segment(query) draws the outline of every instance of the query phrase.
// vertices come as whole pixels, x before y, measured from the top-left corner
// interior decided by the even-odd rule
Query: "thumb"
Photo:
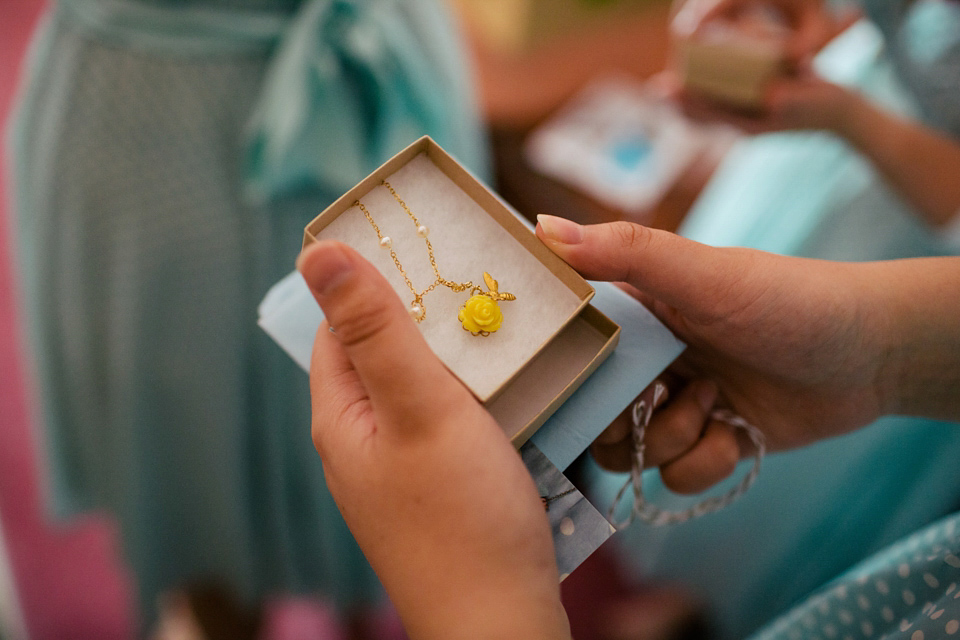
[[[297,266],[334,331],[368,396],[375,413],[387,423],[407,426],[429,423],[429,413],[439,408],[437,399],[470,396],[433,353],[409,316],[407,310],[393,289],[376,268],[347,246],[334,241],[322,241],[310,246],[301,254]],[[429,392],[430,398],[422,397]]]
[[[733,250],[723,251],[679,236],[672,233],[622,221],[602,224],[581,226],[567,219],[544,215],[539,215],[536,234],[555,253],[588,279],[625,282],[654,299],[683,311],[698,311],[703,292],[725,291],[736,283],[740,270],[728,254]]]
[[[850,7],[835,10],[831,9],[824,11],[807,12],[802,17],[801,23],[795,28],[795,36],[789,40],[786,53],[787,60],[794,64],[805,63],[809,64],[817,53],[844,31],[862,18],[862,12],[857,8]]]

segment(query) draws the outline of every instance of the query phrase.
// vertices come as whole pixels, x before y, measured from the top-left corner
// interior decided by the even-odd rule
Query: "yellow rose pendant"
[[[497,301],[482,293],[471,296],[460,309],[458,317],[462,324],[464,330],[470,331],[474,336],[479,335],[486,336],[498,330],[501,326],[503,317]]]
[[[480,287],[475,287],[471,290],[475,293],[461,306],[458,316],[464,330],[469,331],[473,335],[487,336],[496,331],[500,328],[503,320],[502,312],[498,304],[498,300],[516,300],[514,294],[498,292],[498,283],[486,271],[483,278],[489,290],[484,293]]]

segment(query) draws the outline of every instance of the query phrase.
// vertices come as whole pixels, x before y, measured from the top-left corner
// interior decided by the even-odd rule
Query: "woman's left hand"
[[[672,98],[678,102],[686,115],[697,121],[725,123],[752,134],[789,130],[824,130],[843,135],[846,128],[846,123],[852,102],[861,98],[851,90],[824,80],[811,71],[807,70],[794,75],[778,77],[767,86],[762,105],[755,110],[747,111],[725,105],[709,98],[681,88],[676,84],[666,85]]]
[[[550,529],[536,488],[518,453],[492,418],[432,353],[397,295],[377,270],[347,246],[333,242],[320,242],[306,249],[297,265],[329,321],[317,332],[311,364],[312,436],[321,457],[328,486],[344,518],[396,606],[411,638],[569,638],[567,621],[559,599],[558,578]]]

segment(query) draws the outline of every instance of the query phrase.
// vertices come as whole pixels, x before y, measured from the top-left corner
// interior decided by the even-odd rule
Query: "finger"
[[[662,465],[679,458],[695,446],[701,435],[717,396],[717,387],[712,381],[700,380],[690,384],[678,393],[673,401],[654,414],[646,431],[645,442],[645,467],[649,468]]]
[[[678,94],[676,99],[684,114],[694,120],[702,122],[727,124],[749,134],[758,134],[769,130],[774,126],[767,116],[758,109],[731,105],[705,95],[701,95],[694,91],[685,90]]]
[[[626,408],[623,412],[614,419],[611,423],[593,442],[602,445],[608,445],[620,443],[622,441],[629,438],[632,428],[631,419],[632,405]]]
[[[622,412],[594,441],[591,445],[591,453],[597,463],[606,470],[616,472],[622,472],[629,471],[633,465],[634,455],[633,432],[634,427],[632,416],[635,404],[642,400],[653,402],[655,410],[666,402],[669,397],[669,386],[657,379],[642,392],[629,407]]]
[[[633,466],[634,453],[632,438],[628,437],[616,443],[604,444],[594,442],[590,447],[590,453],[596,463],[605,470],[618,473],[629,472]]]
[[[738,249],[716,249],[670,233],[622,221],[603,224],[581,226],[569,220],[540,214],[536,231],[539,238],[560,257],[588,279],[611,281],[624,281],[662,302],[682,310],[698,311],[702,305],[702,292],[721,292],[731,289],[740,279],[744,269],[749,263]]]
[[[374,267],[350,248],[337,242],[322,241],[308,247],[298,262],[298,268],[336,333],[336,337],[369,396],[371,404],[382,424],[410,426],[432,424],[431,413],[448,409],[468,394],[431,351],[394,290]]]
[[[674,18],[672,25],[674,31],[680,35],[700,34],[704,27],[711,22],[718,19],[731,19],[741,10],[744,3],[737,0],[718,0],[708,3],[686,2]]]
[[[805,12],[799,15],[793,28],[791,36],[785,43],[784,58],[789,68],[795,68],[804,60],[813,56],[826,42],[828,38],[827,24],[823,16],[816,12]]]
[[[329,462],[327,455],[342,448],[329,446],[331,440],[339,437],[344,430],[361,438],[365,437],[374,423],[365,419],[372,410],[367,394],[342,345],[329,329],[329,325],[325,320],[316,333],[311,361],[310,374],[312,421],[311,431],[314,445],[322,460]]]
[[[844,31],[862,18],[862,13],[857,8],[848,8],[828,13],[816,12],[806,15],[795,32],[795,36],[789,39],[785,48],[784,55],[787,68],[796,71],[812,70],[812,63],[817,54]]]
[[[656,299],[652,296],[627,283],[619,282],[614,284],[620,289],[638,301],[659,320],[672,331],[677,334],[682,334],[683,330],[683,316],[674,308]],[[684,376],[687,380],[692,376]]]
[[[682,494],[690,494],[702,492],[731,475],[740,459],[740,445],[738,441],[735,427],[712,420],[695,446],[682,456],[671,462],[662,466],[660,471],[663,484],[673,491]]]
[[[634,286],[628,283],[622,282],[616,282],[615,286],[635,299],[643,305],[649,311],[654,312],[654,308],[659,302],[652,296],[638,289]]]
[[[848,8],[839,10],[828,9],[806,12],[801,15],[799,21],[794,30],[794,36],[789,40],[785,53],[788,63],[795,65],[802,64],[811,59],[830,42],[860,19],[862,15],[857,8]]]
[[[639,402],[654,403],[654,410],[666,402],[669,396],[668,387],[657,378],[641,392],[630,406],[626,409],[594,440],[601,444],[614,444],[630,436],[632,432],[632,415],[635,405]]]

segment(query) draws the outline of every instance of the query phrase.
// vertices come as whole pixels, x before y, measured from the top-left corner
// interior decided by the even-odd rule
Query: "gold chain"
[[[390,254],[397,268],[414,297],[409,309],[410,315],[419,323],[426,317],[426,310],[422,298],[437,287],[442,285],[456,292],[461,292],[468,289],[475,290],[481,290],[470,281],[459,283],[445,279],[440,274],[431,243],[428,238],[429,229],[421,223],[388,182],[385,180],[381,183],[386,187],[417,227],[417,234],[424,239],[427,249],[430,262],[437,279],[422,291],[418,292],[403,267],[392,245],[392,239],[384,235],[365,206],[358,199],[354,203],[362,212],[376,232],[380,246],[390,250]]]

